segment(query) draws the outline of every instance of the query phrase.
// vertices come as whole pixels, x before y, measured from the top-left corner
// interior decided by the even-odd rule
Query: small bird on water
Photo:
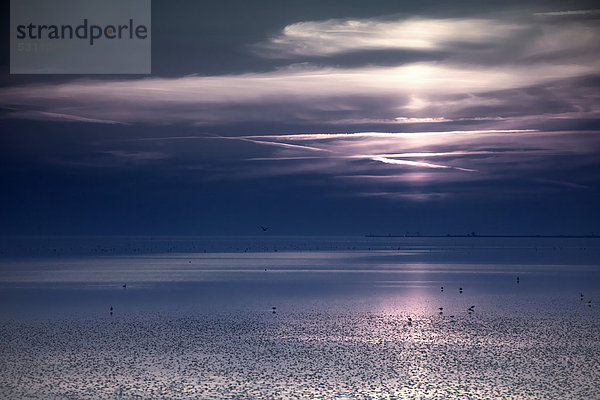
[[[267,227],[261,226],[261,229],[264,231],[262,232],[266,232],[270,227]]]

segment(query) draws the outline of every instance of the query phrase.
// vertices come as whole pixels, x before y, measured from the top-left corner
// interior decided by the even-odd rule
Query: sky
[[[2,51],[0,70],[0,235],[262,235],[261,225],[270,227],[268,235],[457,234],[600,234],[600,9],[587,1],[504,1],[500,2],[394,1],[152,1],[152,75],[9,75],[9,2],[2,1]]]

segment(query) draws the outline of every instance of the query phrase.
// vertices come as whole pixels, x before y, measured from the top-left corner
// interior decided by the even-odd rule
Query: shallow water
[[[332,398],[446,399],[450,398],[599,399],[600,375],[600,239],[392,238],[259,238],[57,238],[3,239],[0,275],[0,397],[13,398],[103,399],[118,398]]]

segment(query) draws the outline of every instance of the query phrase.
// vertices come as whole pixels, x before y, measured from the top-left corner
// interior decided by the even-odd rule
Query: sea
[[[336,237],[264,236],[216,237],[0,237],[0,398],[13,399],[600,399],[600,238],[438,237]]]

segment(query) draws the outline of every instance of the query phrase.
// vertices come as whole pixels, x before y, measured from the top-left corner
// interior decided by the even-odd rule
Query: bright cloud
[[[134,124],[139,123],[164,124],[218,125],[254,121],[265,121],[343,125],[388,124],[436,124],[463,121],[501,120],[529,115],[540,115],[539,120],[577,112],[576,118],[597,118],[600,111],[598,92],[584,83],[571,82],[596,75],[600,69],[600,26],[576,14],[568,19],[532,15],[530,19],[511,20],[467,19],[342,19],[300,22],[285,27],[280,34],[260,45],[263,55],[293,56],[296,63],[300,56],[327,56],[325,64],[295,63],[269,72],[173,78],[78,80],[67,82],[4,87],[0,91],[0,106],[5,110],[4,115],[19,118],[82,122]],[[376,59],[359,66],[341,67],[334,56],[349,52],[366,52],[362,59],[369,60],[368,50],[399,50],[405,49],[442,50],[448,54],[429,61],[406,60],[395,65],[377,65]],[[530,88],[542,88],[537,93]]]
[[[281,33],[266,43],[258,46],[262,54],[273,57],[306,56],[322,56],[362,50],[435,50],[443,48],[445,44],[460,42],[472,44],[494,42],[524,28],[512,23],[503,23],[482,19],[438,19],[412,18],[403,20],[351,19],[335,19],[317,22],[301,22],[286,26]]]
[[[434,164],[427,162],[423,162],[404,160],[380,156],[376,156],[371,158],[371,160],[376,161],[383,162],[381,163],[400,165],[405,165],[417,167],[433,168],[437,168],[448,169],[446,168],[461,170],[461,171],[476,172],[476,170],[468,169],[467,168],[453,167],[445,165]]]
[[[247,121],[310,121],[324,123],[336,123],[339,118],[371,117],[374,112],[384,113],[391,119],[397,119],[399,114],[424,114],[444,112],[462,118],[461,109],[483,104],[492,107],[502,104],[502,98],[486,99],[477,98],[483,93],[532,86],[594,73],[600,65],[544,65],[533,70],[528,67],[456,67],[434,63],[417,63],[398,67],[380,67],[345,69],[324,68],[286,69],[275,72],[213,77],[157,78],[126,81],[86,81],[5,88],[0,93],[0,105],[19,108],[12,116],[22,118],[121,123],[151,123],[222,124]],[[400,117],[399,122],[442,122],[429,117],[407,117]],[[385,104],[378,109],[373,109],[373,98],[386,99]],[[469,117],[497,117],[497,115],[465,115]],[[409,99],[417,97],[421,100],[417,106]]]

